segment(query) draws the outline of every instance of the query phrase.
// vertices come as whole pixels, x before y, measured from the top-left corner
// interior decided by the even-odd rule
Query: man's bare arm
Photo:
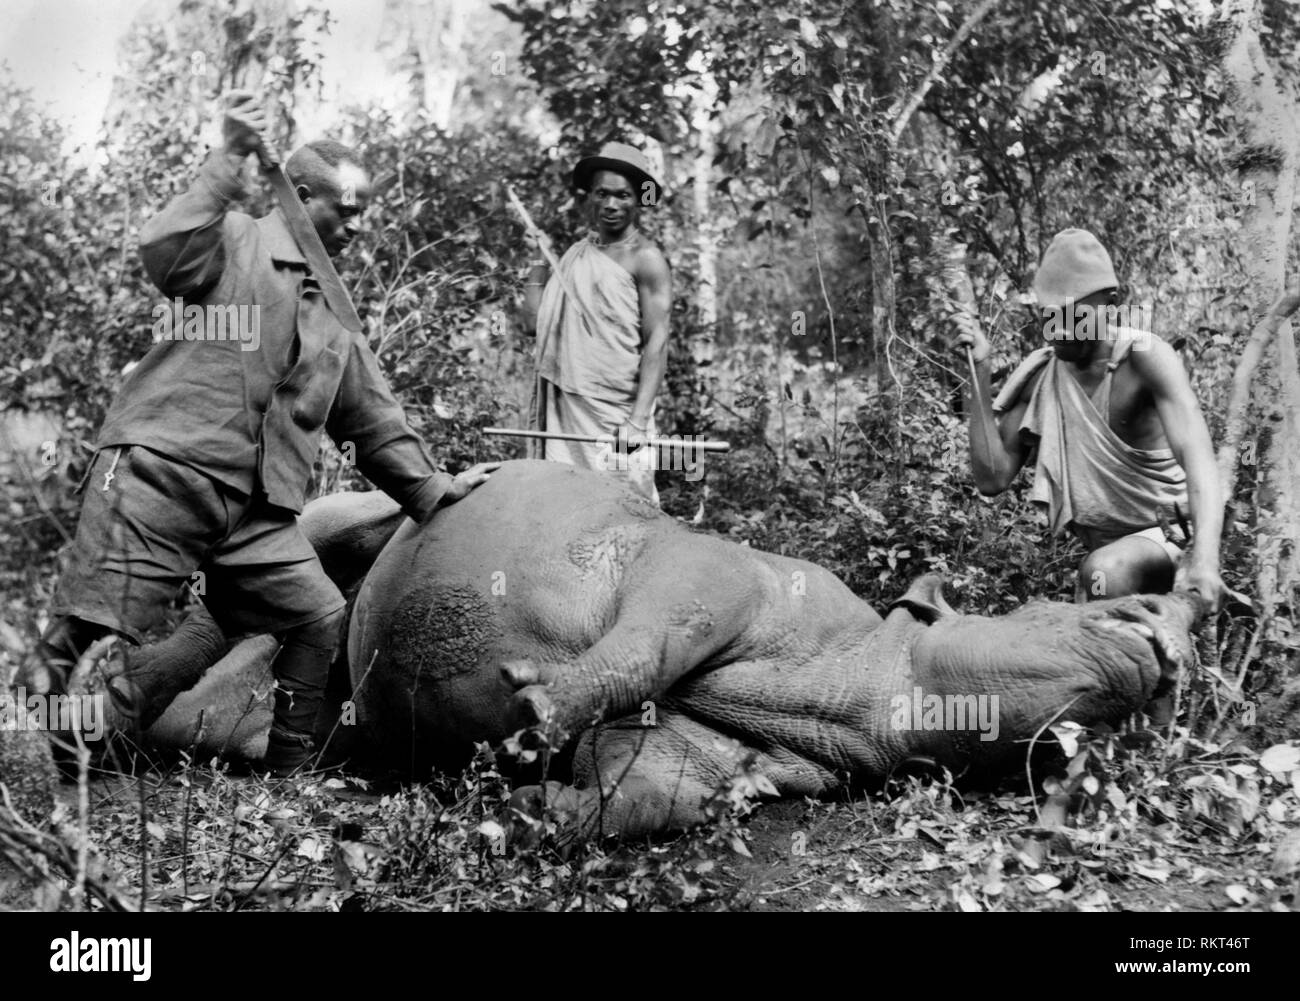
[[[543,288],[549,275],[549,270],[544,264],[532,266],[525,282],[521,315],[521,322],[524,332],[530,336],[536,336],[538,317]]]
[[[1197,591],[1217,609],[1221,601],[1224,587],[1219,574],[1219,554],[1224,512],[1224,504],[1211,437],[1200,406],[1181,362],[1175,351],[1162,339],[1151,337],[1149,349],[1132,351],[1133,369],[1152,396],[1165,433],[1175,457],[1186,472],[1189,504],[1195,532],[1191,561],[1181,585]]]
[[[993,413],[988,341],[974,317],[963,314],[957,317],[958,333],[956,343],[959,350],[971,348],[976,362],[975,370],[979,385],[979,394],[974,393],[975,386],[968,384],[967,409],[969,416],[969,438],[973,473],[977,487],[982,495],[991,496],[1007,489],[1025,463],[1029,451],[1020,437],[1019,426],[1027,406],[1028,386],[1012,408],[998,417]]]
[[[549,239],[531,232],[525,232],[524,241],[530,256],[529,267],[524,284],[521,320],[525,333],[530,336],[536,336],[538,315],[544,287],[549,279],[551,272],[549,267],[542,255],[540,240],[546,240],[546,250],[553,252]]]
[[[647,427],[666,369],[671,303],[671,275],[666,259],[656,247],[648,247],[638,254],[636,273],[642,326],[642,356],[639,369],[637,393],[631,416],[631,422],[641,428]]]

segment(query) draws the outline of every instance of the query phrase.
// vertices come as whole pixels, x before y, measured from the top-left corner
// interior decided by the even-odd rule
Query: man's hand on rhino
[[[1174,591],[1190,591],[1199,595],[1206,604],[1207,614],[1213,615],[1218,612],[1227,594],[1227,589],[1216,566],[1211,565],[1193,564],[1185,568],[1180,568],[1176,576],[1174,587]]]
[[[226,153],[241,159],[251,153],[256,152],[264,146],[264,137],[269,127],[269,122],[257,98],[247,91],[233,91],[227,97],[227,107],[222,126],[224,146]]]
[[[451,484],[443,495],[441,501],[442,507],[464,498],[474,489],[487,481],[491,473],[501,466],[500,462],[478,463],[455,476]]]

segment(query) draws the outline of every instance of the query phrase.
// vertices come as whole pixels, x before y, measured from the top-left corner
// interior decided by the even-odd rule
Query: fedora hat
[[[579,160],[572,172],[573,187],[589,191],[593,175],[598,171],[607,170],[620,174],[632,182],[639,196],[644,190],[643,185],[648,182],[654,186],[654,201],[657,202],[663,193],[663,186],[653,173],[648,159],[643,152],[628,144],[617,142],[607,142],[601,148],[598,154]]]

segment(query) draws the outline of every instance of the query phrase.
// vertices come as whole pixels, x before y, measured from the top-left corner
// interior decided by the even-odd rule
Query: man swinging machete
[[[202,579],[201,599],[227,636],[272,632],[282,643],[271,669],[275,677],[274,718],[263,766],[277,777],[290,774],[311,759],[314,724],[343,620],[344,601],[298,524],[322,429],[355,456],[358,469],[420,523],[483,483],[497,464],[480,464],[453,477],[438,470],[392,394],[330,261],[355,239],[372,190],[358,153],[334,141],[317,141],[300,148],[286,163],[287,183],[262,146],[268,121],[253,94],[231,93],[223,123],[224,147],[210,154],[194,183],[144,226],[139,241],[150,280],[175,304],[175,335],[157,342],[124,381],[99,436],[68,569],[61,577],[39,657],[27,666],[27,689],[45,693],[66,686],[71,668],[93,643],[114,650],[104,655],[109,692],[129,702],[129,659],[119,645],[96,643],[113,634],[138,645],[183,586]],[[281,207],[259,220],[230,208],[246,193],[240,170],[251,153],[258,153]],[[228,336],[228,319],[256,316],[258,338]]]

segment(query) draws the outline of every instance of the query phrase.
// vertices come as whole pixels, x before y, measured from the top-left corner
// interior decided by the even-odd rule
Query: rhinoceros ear
[[[889,606],[890,610],[897,608],[905,608],[921,621],[931,624],[946,616],[955,616],[959,614],[948,604],[943,595],[944,578],[938,574],[927,574],[914,582],[906,593]]]

